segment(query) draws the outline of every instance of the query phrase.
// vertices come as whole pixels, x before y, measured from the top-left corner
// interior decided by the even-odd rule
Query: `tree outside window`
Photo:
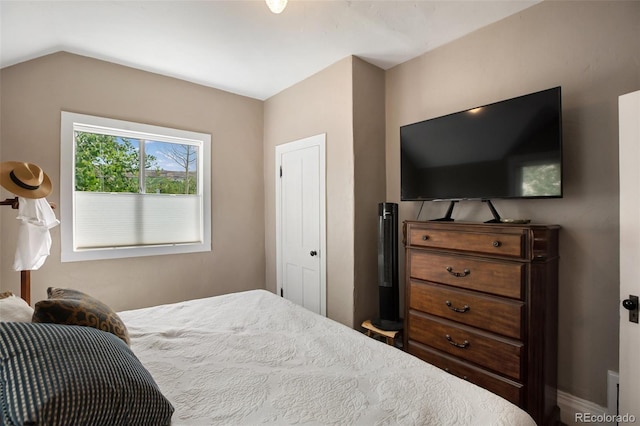
[[[156,153],[153,157],[153,161],[148,161],[145,168],[146,178],[145,192],[149,193],[172,194],[197,194],[197,180],[198,148],[192,145],[168,143],[164,142],[150,142],[146,144],[150,148],[147,152],[151,150]]]
[[[161,142],[119,137],[103,134],[84,132],[76,132],[75,179],[75,191],[122,193],[185,194],[198,194],[197,181],[198,147],[192,145],[166,142]],[[141,155],[144,155],[144,174],[140,174],[141,164]]]

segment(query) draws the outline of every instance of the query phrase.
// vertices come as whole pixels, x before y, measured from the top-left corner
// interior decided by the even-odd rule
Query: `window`
[[[62,262],[210,251],[210,135],[180,130],[66,112],[61,113],[61,208]]]

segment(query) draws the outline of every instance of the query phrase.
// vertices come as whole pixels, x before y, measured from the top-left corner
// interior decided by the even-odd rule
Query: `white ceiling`
[[[263,100],[350,55],[355,55],[386,70],[473,31],[531,6],[541,0],[500,0],[388,1],[290,0],[284,12],[278,15],[271,13],[263,0],[193,1],[58,1],[0,0],[0,68],[59,51],[67,51],[182,79]]]

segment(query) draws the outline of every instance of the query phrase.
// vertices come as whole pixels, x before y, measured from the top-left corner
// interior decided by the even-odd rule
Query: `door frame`
[[[281,190],[281,158],[284,153],[312,147],[319,147],[319,170],[320,174],[319,181],[319,222],[320,226],[319,247],[318,253],[320,269],[319,273],[320,279],[320,314],[326,317],[326,301],[327,297],[326,266],[327,262],[326,249],[326,133],[316,135],[283,144],[275,146],[275,185],[276,233],[275,237],[276,243],[276,290],[277,294],[282,295],[283,287],[282,248],[281,231],[282,233]]]
[[[640,157],[640,124],[637,117],[640,112],[640,90],[619,97],[619,133],[620,237],[620,303],[631,294],[640,295],[640,288],[636,276],[637,261],[635,256],[640,252],[640,226],[638,220],[640,216],[640,197],[637,184],[640,183],[640,173],[635,160]],[[620,416],[631,415],[640,418],[640,410],[636,404],[633,395],[637,396],[640,389],[640,367],[637,362],[637,349],[640,344],[640,325],[629,321],[629,312],[620,305],[619,346],[619,388],[618,399]]]

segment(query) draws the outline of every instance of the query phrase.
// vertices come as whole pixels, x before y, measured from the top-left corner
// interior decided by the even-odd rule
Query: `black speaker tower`
[[[378,278],[379,300],[379,317],[372,321],[373,325],[381,330],[392,331],[402,330],[403,322],[399,316],[399,289],[398,266],[398,203],[381,203],[378,205],[379,221],[378,244]]]

